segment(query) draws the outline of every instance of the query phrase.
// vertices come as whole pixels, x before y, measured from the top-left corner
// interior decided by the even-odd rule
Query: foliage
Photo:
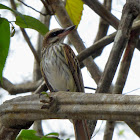
[[[39,32],[40,34],[45,35],[48,30],[48,29],[45,24],[42,23],[38,20],[30,16],[23,15],[19,12],[8,7],[2,4],[0,4],[0,9],[4,9],[9,10],[15,14],[16,15],[16,19],[15,24],[16,24],[21,27],[24,28],[28,28],[33,29]],[[0,58],[0,81],[2,78],[2,73],[5,63],[8,53],[10,41],[10,26],[8,20],[4,18],[0,18],[0,49],[1,53]],[[13,37],[15,31],[12,34]]]
[[[58,136],[59,138],[59,134],[54,132],[52,133],[50,133],[46,135],[41,137],[36,135],[36,131],[34,130],[22,130],[18,136],[17,136],[16,140],[59,140]]]
[[[35,18],[34,18],[30,16],[23,15],[19,12],[12,9],[2,4],[0,4],[0,9],[4,9],[12,11],[16,16],[16,20],[15,23],[19,26],[23,28],[28,28],[33,29],[39,32],[40,34],[45,35],[46,33],[47,31],[48,33],[48,29],[45,24],[44,24]]]
[[[0,18],[0,80],[2,80],[2,73],[5,63],[8,53],[10,41],[10,28],[8,20],[4,18]]]
[[[83,8],[83,1],[81,0],[67,0],[66,3],[66,9],[68,13],[68,15],[69,15],[71,20],[72,20],[74,25],[78,26],[80,22],[82,14]]]
[[[48,33],[48,29],[45,24],[44,24],[38,20],[30,16],[24,15],[23,14],[24,20],[20,17],[22,16],[16,16],[16,19],[15,24],[23,28],[28,28],[33,29],[39,32],[40,34],[45,35],[46,33],[47,31]]]

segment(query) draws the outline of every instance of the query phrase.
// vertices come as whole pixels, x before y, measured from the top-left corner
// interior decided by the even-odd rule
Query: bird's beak
[[[74,29],[75,29],[76,26],[74,26],[76,25],[65,28],[61,34],[59,34],[59,38],[60,36],[61,38],[66,36],[67,35]]]

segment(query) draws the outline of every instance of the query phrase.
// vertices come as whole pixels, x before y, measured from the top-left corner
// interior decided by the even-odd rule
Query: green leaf
[[[23,14],[24,20],[25,18],[26,24],[21,17],[22,16],[16,16],[16,22],[15,23],[19,26],[23,28],[29,28],[34,29],[43,35],[47,34],[45,33],[49,31],[47,27],[48,26],[44,26],[46,25],[42,23],[38,20],[30,16],[24,15]]]
[[[17,140],[41,140],[40,137],[35,135],[36,133],[36,131],[34,130],[22,130],[16,139]]]
[[[42,137],[42,138],[36,135],[36,131],[34,130],[22,130],[16,139],[17,140],[58,140],[60,139],[56,137],[56,136],[60,135],[57,133],[50,133],[45,136]],[[52,137],[48,137],[51,135]],[[54,135],[55,137],[53,137]]]
[[[68,14],[70,17],[70,18],[72,21],[74,25],[78,26],[80,22],[82,14],[83,8],[83,1],[81,0],[67,0],[66,3],[66,9],[68,13]]]
[[[2,4],[0,4],[0,9],[6,9],[16,13],[18,12]]]
[[[29,28],[34,29],[40,33],[40,34],[45,35],[47,31],[48,32],[49,31],[45,24],[42,23],[38,20],[30,16],[23,15],[19,12],[8,7],[2,4],[0,4],[0,9],[6,9],[11,11],[15,13],[16,17],[16,21],[15,23],[19,26],[23,28]]]
[[[0,18],[0,80],[2,80],[2,73],[6,60],[6,59],[8,55],[10,40],[10,26],[8,20],[4,18]]]
[[[6,9],[11,11],[22,18],[24,21],[25,22],[23,15],[19,12],[6,6],[2,4],[0,4],[0,9]]]

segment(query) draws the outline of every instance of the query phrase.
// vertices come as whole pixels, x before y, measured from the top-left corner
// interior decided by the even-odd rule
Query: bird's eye
[[[51,34],[51,37],[53,37],[57,36],[57,33],[55,32]]]
[[[58,30],[60,31],[56,31],[50,34],[50,37],[55,37],[63,32],[63,30]]]

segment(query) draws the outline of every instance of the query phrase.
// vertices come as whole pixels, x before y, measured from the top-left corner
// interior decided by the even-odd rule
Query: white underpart
[[[45,60],[45,64],[44,68],[46,72],[45,74],[47,78],[49,83],[55,91],[76,91],[76,87],[74,82],[73,77],[68,67],[66,67],[68,66],[61,63],[63,63],[62,60],[66,63],[66,61],[63,56],[61,56],[61,60],[59,57],[56,57],[55,53],[59,53],[55,51],[54,52],[54,48],[57,48],[57,51],[61,51],[62,54],[63,52],[62,45],[55,45],[57,46],[52,46],[49,50],[49,52],[47,56],[47,59],[43,59]],[[52,54],[53,52],[53,56]]]

